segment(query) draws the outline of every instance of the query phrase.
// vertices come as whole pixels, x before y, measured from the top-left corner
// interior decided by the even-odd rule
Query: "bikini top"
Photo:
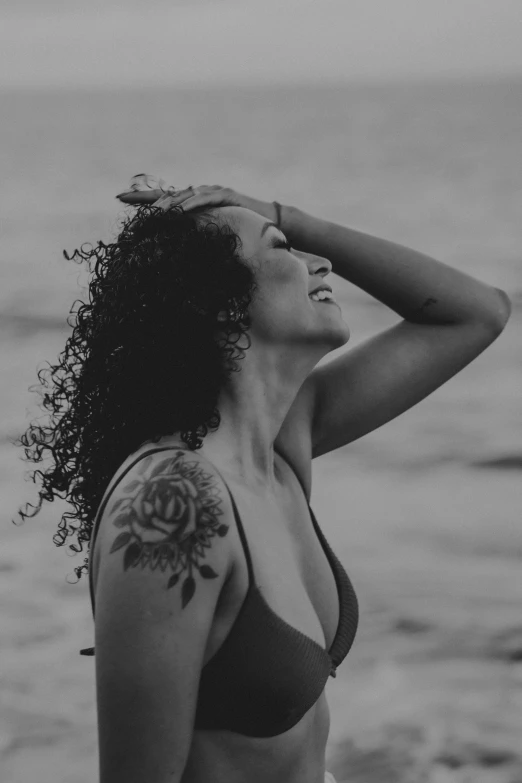
[[[335,677],[336,669],[347,655],[353,643],[358,624],[358,601],[349,577],[327,542],[307,501],[314,528],[334,574],[339,600],[339,623],[332,645],[328,650],[280,618],[270,607],[255,583],[250,552],[238,510],[228,485],[224,482],[230,497],[248,568],[249,586],[238,615],[228,635],[216,653],[202,668],[198,693],[194,729],[199,730],[229,730],[245,736],[264,738],[280,735],[296,725],[322,694],[329,676]],[[110,491],[101,505],[95,520],[91,548],[92,552],[99,520],[109,497],[117,484],[139,460],[150,454],[174,447],[162,447],[147,451],[131,463]],[[91,568],[88,576],[94,618],[94,596]],[[95,655],[93,647],[80,650],[81,655]]]

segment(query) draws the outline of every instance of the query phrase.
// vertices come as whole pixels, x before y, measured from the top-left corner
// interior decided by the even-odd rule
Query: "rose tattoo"
[[[217,578],[218,574],[207,564],[199,564],[215,535],[222,537],[228,533],[228,526],[220,523],[218,519],[223,513],[215,476],[205,472],[200,462],[187,462],[186,452],[182,450],[161,461],[145,478],[135,479],[122,489],[128,495],[117,500],[109,513],[120,512],[113,522],[115,526],[124,530],[116,538],[111,548],[112,553],[126,546],[123,562],[124,569],[149,566],[153,570],[158,568],[172,572],[166,588],[172,588],[186,574],[181,590],[182,608],[186,606],[194,595],[196,584],[193,574],[195,570],[205,579]],[[152,460],[151,455],[137,468],[142,477]]]

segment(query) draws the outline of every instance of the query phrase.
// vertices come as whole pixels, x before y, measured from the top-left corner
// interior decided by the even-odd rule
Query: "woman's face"
[[[315,348],[323,355],[345,344],[349,339],[350,333],[338,304],[326,301],[315,301],[309,298],[310,292],[326,282],[333,288],[331,280],[324,279],[332,270],[331,262],[324,258],[288,248],[285,235],[257,212],[238,207],[224,207],[219,209],[220,214],[241,237],[241,245],[239,251],[243,259],[253,268],[258,287],[249,310],[252,320],[252,340],[273,344],[304,344],[311,349]]]

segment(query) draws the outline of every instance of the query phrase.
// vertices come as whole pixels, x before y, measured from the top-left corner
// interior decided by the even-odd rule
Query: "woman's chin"
[[[351,335],[349,328],[345,322],[339,319],[339,323],[330,326],[330,328],[325,328],[322,330],[327,339],[328,344],[331,345],[330,350],[334,350],[343,346],[349,341]]]
[[[339,342],[337,346],[335,347],[341,347],[346,344],[349,340],[351,335],[350,332],[349,328],[345,325],[345,329],[343,330],[339,334]]]

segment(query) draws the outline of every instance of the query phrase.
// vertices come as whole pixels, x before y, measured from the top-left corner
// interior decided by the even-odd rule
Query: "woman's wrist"
[[[274,206],[273,202],[268,202],[250,197],[251,196],[240,195],[237,205],[245,208],[257,213],[271,221],[276,222],[275,206]]]
[[[282,204],[275,201],[267,202],[249,197],[241,196],[241,205],[261,215],[276,224],[286,236],[288,240],[296,245],[300,236],[303,238],[306,231],[306,227],[310,228],[310,225],[317,219],[294,207]]]
[[[307,253],[307,235],[317,230],[316,222],[322,222],[318,219],[293,206],[281,205],[281,229],[292,246]]]
[[[287,234],[287,229],[291,224],[293,220],[292,211],[298,211],[292,207],[280,204],[276,201],[271,201],[267,202],[262,200],[256,199],[249,196],[240,195],[237,205],[244,207],[259,214],[268,220],[274,222],[283,233]]]
[[[278,229],[282,230],[282,220],[281,213],[282,205],[278,202],[276,201],[272,201],[275,211],[275,219],[274,221]]]
[[[279,214],[280,218],[280,226],[281,230],[287,237],[288,240],[292,232],[292,227],[295,220],[295,216],[293,213],[295,212],[295,208],[286,205],[280,204]]]

